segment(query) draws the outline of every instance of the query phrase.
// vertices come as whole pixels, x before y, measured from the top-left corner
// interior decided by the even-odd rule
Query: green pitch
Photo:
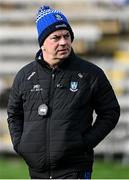
[[[127,165],[122,165],[121,162],[110,161],[106,162],[102,161],[102,160],[100,161],[96,160],[96,162],[94,165],[94,171],[92,177],[94,179],[129,179],[129,164]],[[28,171],[27,167],[24,162],[24,161],[18,158],[10,158],[0,157],[0,179],[29,179]]]

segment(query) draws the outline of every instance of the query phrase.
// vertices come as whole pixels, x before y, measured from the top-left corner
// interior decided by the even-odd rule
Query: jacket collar
[[[59,70],[67,68],[70,64],[72,62],[75,60],[75,54],[73,49],[72,49],[70,54],[68,58],[65,59],[59,64],[57,69]],[[43,56],[41,48],[36,54],[35,60],[44,67],[49,68],[47,69],[52,69],[46,61],[44,61]]]

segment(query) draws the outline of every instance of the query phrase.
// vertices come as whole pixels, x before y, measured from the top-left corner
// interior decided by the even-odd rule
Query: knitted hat
[[[44,41],[47,37],[48,35],[57,30],[64,29],[68,30],[69,31],[71,36],[71,39],[73,42],[74,36],[72,29],[69,24],[67,19],[60,11],[52,9],[48,6],[41,6],[38,12],[37,16],[36,23],[38,34],[38,40],[40,47],[41,47]]]

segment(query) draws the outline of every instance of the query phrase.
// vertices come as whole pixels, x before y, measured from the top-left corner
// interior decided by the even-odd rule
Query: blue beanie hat
[[[67,19],[60,11],[52,9],[48,6],[41,6],[38,12],[36,22],[38,33],[38,40],[40,47],[41,47],[44,41],[47,37],[48,35],[57,30],[61,29],[65,29],[69,31],[71,36],[71,39],[73,42],[74,36],[72,29],[69,24]]]

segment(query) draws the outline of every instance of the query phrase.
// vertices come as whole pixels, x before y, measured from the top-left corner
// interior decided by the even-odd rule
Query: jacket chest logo
[[[40,84],[33,85],[33,88],[30,90],[33,91],[42,91],[42,87],[41,89]]]
[[[70,91],[74,92],[78,91],[78,84],[80,84],[76,81],[71,81],[70,84]]]

